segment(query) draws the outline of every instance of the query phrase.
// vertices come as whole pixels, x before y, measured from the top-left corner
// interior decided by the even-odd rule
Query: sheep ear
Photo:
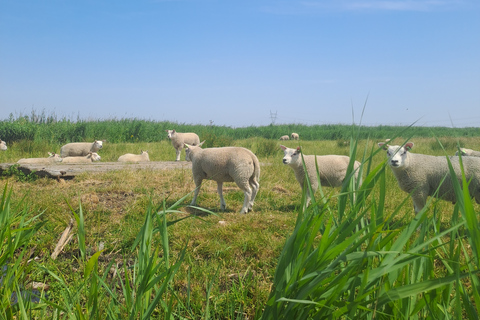
[[[377,143],[379,144],[377,145],[385,150],[387,150],[388,146],[389,145],[384,142],[379,142],[381,143]]]
[[[200,147],[204,144],[206,140],[203,141],[197,146]]]
[[[187,143],[184,143],[184,148],[190,148],[190,144],[189,146]]]
[[[297,152],[301,153],[301,147],[297,147],[296,151],[297,149]]]
[[[413,142],[408,142],[410,143],[405,144],[405,148],[408,152],[409,151],[413,148],[414,144]]]
[[[287,147],[286,147],[282,145],[280,145],[281,149],[284,151],[285,151]]]

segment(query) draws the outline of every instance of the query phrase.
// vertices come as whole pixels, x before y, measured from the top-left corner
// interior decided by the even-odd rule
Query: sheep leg
[[[219,195],[220,199],[220,207],[222,211],[225,211],[226,207],[226,203],[223,196],[223,190],[222,192],[223,186],[223,182],[217,182],[217,191]]]
[[[191,206],[195,206],[196,204],[197,197],[199,193],[202,181],[203,180],[198,180],[200,181],[195,181],[195,183],[196,187],[194,191],[194,195],[191,203],[190,204]]]
[[[259,188],[259,183],[254,179],[252,179],[251,183],[250,181],[250,186],[252,190],[252,191],[248,207],[248,211],[252,211],[253,209],[254,201],[258,192]]]
[[[419,194],[412,194],[412,198],[414,207],[414,210],[416,214],[421,211],[424,207],[426,203],[426,196],[425,196],[421,193]]]
[[[176,161],[180,161],[181,149],[179,148],[180,149],[176,149]]]

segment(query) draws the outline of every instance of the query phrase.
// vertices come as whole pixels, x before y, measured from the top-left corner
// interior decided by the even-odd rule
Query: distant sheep
[[[471,156],[480,157],[480,151],[476,151],[471,149],[464,148],[460,148],[461,154],[463,156]],[[455,156],[458,156],[459,154],[458,150],[455,154]]]
[[[289,140],[289,136],[288,135],[284,135],[282,136],[281,136],[279,140],[285,141],[283,140]]]
[[[96,152],[102,148],[103,146],[103,141],[99,140],[95,140],[93,143],[77,142],[73,143],[69,143],[61,147],[60,152],[61,158],[76,156],[86,156],[90,153],[92,152]]]
[[[412,198],[415,212],[416,214],[423,209],[426,204],[427,196],[435,196],[441,199],[455,203],[456,199],[450,174],[446,156],[434,156],[421,154],[417,154],[409,152],[415,145],[411,142],[407,143],[403,146],[391,145],[382,142],[377,145],[387,151],[388,163],[394,174],[401,190],[410,194]],[[469,184],[470,195],[480,204],[480,158],[474,157],[464,157],[462,160],[467,181],[471,180]],[[452,166],[461,185],[461,181],[462,177],[459,162],[459,157],[450,157]]]
[[[64,159],[61,158],[59,154],[51,153],[49,151],[49,157],[45,158],[24,158],[17,161],[18,164],[52,164],[60,162]]]
[[[2,151],[6,151],[8,148],[5,141],[0,140],[0,150]]]
[[[291,139],[294,140],[299,140],[299,134],[297,133],[292,133],[291,135]]]
[[[118,162],[141,162],[150,161],[148,153],[148,151],[144,151],[142,150],[140,155],[128,153],[123,155],[118,158]]]
[[[102,159],[101,158],[98,154],[94,152],[90,152],[85,156],[71,156],[63,158],[62,164],[76,164],[91,163],[95,161],[99,161]]]
[[[198,146],[191,146],[185,143],[186,153],[186,160],[192,162],[192,169],[193,177],[196,187],[191,205],[195,205],[202,181],[206,179],[217,181],[217,191],[220,198],[221,210],[225,210],[226,206],[222,191],[223,182],[235,182],[240,189],[244,191],[244,202],[240,213],[246,213],[252,210],[255,198],[259,189],[260,167],[258,159],[250,150],[240,147],[232,147],[212,148],[200,149],[203,142]]]
[[[317,176],[316,163],[317,162],[319,171],[320,183],[322,186],[337,187],[342,186],[344,180],[346,176],[348,166],[350,161],[350,157],[341,155],[323,155],[319,156],[311,155],[303,155],[304,162],[313,192],[314,192],[319,188]],[[293,149],[281,145],[281,147],[284,152],[283,163],[290,166],[294,171],[296,179],[299,183],[303,191],[306,186],[305,183],[305,173],[303,165],[300,147]],[[358,179],[360,162],[356,161],[354,163],[354,175],[355,179]],[[306,204],[308,207],[311,197],[308,187],[306,190]]]
[[[193,133],[183,133],[177,132],[174,130],[166,130],[167,134],[167,137],[170,139],[172,144],[176,151],[176,161],[180,161],[181,150],[184,148],[184,144],[187,144],[192,146],[196,146],[200,144],[199,136],[197,134]]]

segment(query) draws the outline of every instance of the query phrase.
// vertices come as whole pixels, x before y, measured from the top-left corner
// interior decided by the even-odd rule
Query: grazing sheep
[[[257,158],[250,150],[240,147],[230,147],[212,148],[200,149],[203,142],[197,146],[191,146],[185,143],[186,153],[186,160],[192,162],[192,169],[193,177],[196,187],[191,205],[195,205],[202,181],[206,179],[217,181],[217,191],[220,198],[221,210],[225,210],[226,204],[222,192],[223,182],[235,182],[240,189],[244,191],[244,202],[240,213],[246,213],[252,210],[255,198],[259,189],[260,166]]]
[[[6,151],[8,148],[5,141],[2,141],[0,138],[0,150],[2,151]]]
[[[460,148],[461,154],[463,156],[471,156],[480,157],[480,151],[476,151],[471,149],[464,148]],[[455,156],[458,156],[459,154],[458,150],[455,154]]]
[[[96,152],[102,148],[103,146],[103,141],[99,140],[96,140],[92,143],[87,143],[81,142],[69,143],[61,147],[60,152],[61,158],[76,156],[86,156],[90,153],[92,152]]]
[[[150,161],[148,153],[148,151],[145,151],[141,150],[141,154],[140,155],[128,153],[123,155],[118,158],[118,162],[141,162]]]
[[[319,156],[313,155],[303,155],[303,157],[313,192],[315,192],[318,188],[316,165],[315,161],[317,162],[319,171],[320,183],[322,186],[337,187],[341,186],[346,176],[348,166],[350,161],[350,157],[341,155],[323,155]],[[293,149],[281,145],[281,147],[284,152],[283,163],[290,166],[293,170],[296,178],[303,190],[305,187],[305,176],[300,147]],[[355,173],[354,174],[356,180],[358,178],[360,162],[355,161],[354,166]],[[308,207],[311,197],[308,187],[306,190],[306,204]]]
[[[174,130],[166,130],[168,138],[171,140],[172,144],[176,151],[176,161],[180,161],[180,156],[182,148],[183,150],[184,144],[192,145],[190,146],[196,146],[200,144],[200,141],[198,135],[194,133],[183,133],[177,132]]]
[[[400,188],[404,191],[411,194],[415,212],[416,214],[424,208],[428,196],[434,196],[441,199],[455,203],[456,199],[450,174],[446,156],[434,156],[421,154],[417,154],[409,152],[415,145],[411,142],[407,143],[403,146],[391,145],[391,146],[383,142],[377,144],[387,151],[388,163],[392,170],[396,178]],[[470,195],[476,199],[477,203],[480,203],[480,158],[474,157],[464,157],[462,160],[467,181],[471,180],[469,186]],[[459,158],[454,156],[450,158],[452,166],[461,185],[462,174],[460,169]]]
[[[294,140],[299,140],[299,134],[297,133],[292,133],[291,135],[291,139]]]
[[[63,159],[61,158],[59,154],[51,153],[49,151],[49,157],[45,158],[24,158],[17,161],[18,164],[53,164],[57,162],[62,162]]]
[[[281,141],[285,140],[289,140],[289,136],[288,135],[284,135],[282,136],[281,136],[279,140],[283,140]]]
[[[94,152],[90,152],[85,156],[71,156],[63,158],[62,164],[75,164],[90,163],[101,160],[101,158],[98,154]]]

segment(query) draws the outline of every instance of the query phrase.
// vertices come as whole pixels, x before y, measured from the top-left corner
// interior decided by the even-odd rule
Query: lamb
[[[192,146],[196,146],[200,144],[200,140],[198,135],[194,133],[183,133],[177,132],[174,130],[166,130],[168,138],[170,139],[172,144],[176,151],[176,161],[180,161],[181,150],[183,149],[185,143]]]
[[[288,135],[284,135],[282,136],[281,136],[279,140],[283,140],[281,141],[285,140],[289,140],[289,136]]]
[[[17,161],[18,164],[53,164],[58,162],[62,162],[63,159],[61,158],[59,154],[51,153],[49,151],[49,157],[45,158],[23,158]]]
[[[403,146],[391,145],[382,142],[377,145],[383,148],[387,151],[388,163],[392,170],[401,190],[410,194],[413,202],[415,213],[419,212],[425,207],[428,196],[434,196],[441,199],[455,203],[456,199],[450,174],[446,156],[434,156],[421,154],[417,154],[409,152],[415,145],[411,142],[407,143]],[[471,180],[469,184],[470,195],[475,198],[476,202],[480,204],[480,158],[474,157],[464,157],[462,160],[467,181]],[[458,157],[452,156],[450,159],[452,166],[461,185],[462,176]]]
[[[480,151],[476,151],[471,149],[464,148],[460,148],[461,154],[463,156],[471,156],[480,157]],[[458,156],[459,154],[458,150],[455,154],[455,156]]]
[[[341,155],[323,155],[319,156],[313,155],[303,155],[303,158],[313,193],[319,188],[318,183],[316,165],[317,161],[319,172],[320,182],[321,186],[338,187],[342,185],[347,173],[347,169],[350,161],[350,157]],[[284,152],[283,163],[290,166],[294,171],[296,179],[299,183],[303,191],[306,186],[305,183],[305,176],[300,147],[293,149],[281,145],[281,147]],[[355,179],[358,179],[360,162],[356,161],[354,163],[354,175]],[[308,206],[311,200],[311,196],[308,187],[306,190],[306,206]]]
[[[6,151],[8,148],[5,141],[4,141],[0,139],[0,150],[2,151]]]
[[[118,162],[141,162],[150,161],[148,153],[148,151],[145,151],[141,150],[141,154],[140,155],[128,153],[123,155],[118,158]]]
[[[250,150],[240,147],[230,147],[212,148],[200,149],[203,142],[197,146],[191,146],[185,143],[186,153],[186,160],[192,162],[192,169],[193,177],[196,187],[191,205],[195,205],[202,181],[206,179],[217,181],[217,191],[220,198],[221,210],[225,210],[226,204],[222,192],[222,187],[224,182],[235,182],[240,189],[244,191],[244,201],[243,206],[240,212],[244,214],[252,210],[255,198],[259,189],[260,167],[258,159]]]
[[[291,135],[291,139],[294,140],[299,140],[299,134],[297,133],[292,133]]]
[[[90,163],[101,160],[101,158],[97,153],[93,152],[89,152],[86,156],[71,156],[63,158],[62,164],[75,164]]]
[[[90,153],[92,152],[96,152],[102,148],[103,146],[103,141],[99,140],[95,140],[93,143],[77,142],[73,143],[69,143],[61,147],[60,152],[61,158],[76,156],[86,156]]]

